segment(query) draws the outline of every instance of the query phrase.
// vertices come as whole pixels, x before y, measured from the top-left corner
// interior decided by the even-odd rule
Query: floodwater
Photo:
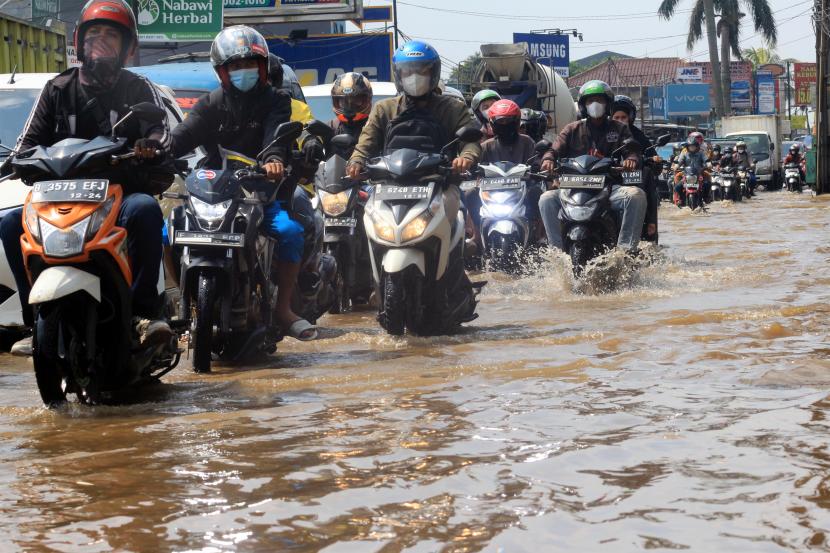
[[[209,376],[191,375],[187,362],[129,406],[85,408],[74,404],[55,412],[41,408],[30,363],[0,355],[0,551],[242,551],[399,552],[666,550],[766,552],[830,549],[830,368],[827,325],[830,314],[830,199],[775,192],[738,205],[718,204],[702,215],[664,205],[661,211],[663,248],[656,263],[635,272],[623,288],[604,294],[578,294],[560,262],[547,262],[537,275],[516,280],[491,274],[479,310],[481,317],[456,337],[394,339],[381,334],[370,312],[325,318],[323,339],[311,344],[286,341],[268,362],[252,367],[222,367]]]

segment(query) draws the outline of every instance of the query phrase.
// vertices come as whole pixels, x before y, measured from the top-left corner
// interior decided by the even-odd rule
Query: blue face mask
[[[246,92],[255,87],[259,80],[259,68],[253,68],[251,69],[241,69],[229,72],[229,78],[234,87],[242,92]]]

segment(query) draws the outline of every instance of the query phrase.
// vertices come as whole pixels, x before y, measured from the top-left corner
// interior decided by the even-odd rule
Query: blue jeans
[[[150,195],[139,193],[124,196],[116,224],[128,230],[127,246],[133,278],[132,288],[133,314],[141,317],[152,318],[158,317],[159,305],[157,286],[162,255],[162,238],[163,216],[158,202]],[[33,316],[28,300],[31,288],[23,261],[20,239],[23,233],[22,220],[22,207],[6,214],[0,221],[0,238],[11,270],[14,276],[23,309],[23,321],[29,326],[33,326]]]

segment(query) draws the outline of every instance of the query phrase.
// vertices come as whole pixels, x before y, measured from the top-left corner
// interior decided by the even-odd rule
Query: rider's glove
[[[134,145],[136,155],[143,159],[151,159],[163,156],[163,145],[159,140],[148,138],[139,138]],[[159,155],[155,152],[160,152],[160,155]]]
[[[322,144],[316,138],[310,137],[303,143],[302,150],[305,162],[308,164],[318,163],[324,156],[324,150]]]

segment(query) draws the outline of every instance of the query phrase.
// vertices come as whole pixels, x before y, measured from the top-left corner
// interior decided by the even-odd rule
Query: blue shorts
[[[288,211],[282,208],[278,201],[265,206],[263,226],[267,233],[276,238],[279,245],[278,260],[290,263],[298,263],[302,260],[304,241],[304,230],[302,225],[290,218]]]

